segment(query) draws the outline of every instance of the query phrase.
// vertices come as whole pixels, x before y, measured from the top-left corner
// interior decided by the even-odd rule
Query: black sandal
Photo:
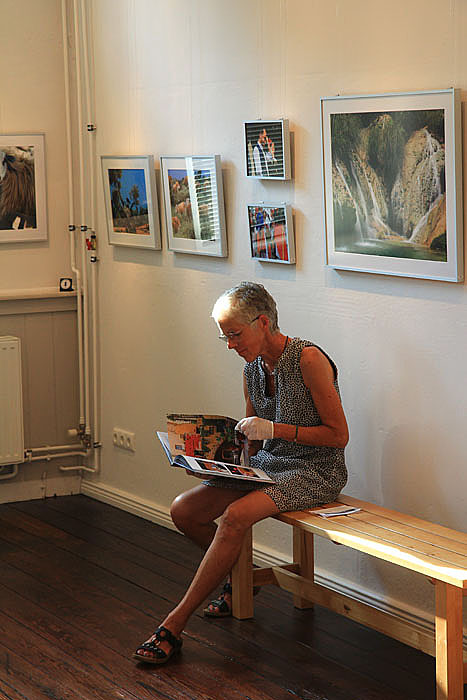
[[[203,610],[204,616],[211,617],[227,617],[232,615],[231,607],[226,601],[224,597],[226,593],[232,595],[232,587],[230,581],[224,584],[221,594],[220,594],[219,598],[212,600],[208,606]],[[212,605],[215,609],[211,610],[208,608]]]
[[[145,642],[138,647],[133,655],[133,658],[141,662],[153,664],[164,664],[175,654],[179,652],[182,646],[182,639],[176,638],[165,626],[159,626],[153,636],[156,638],[152,641]],[[172,647],[168,653],[161,649],[156,642],[167,641]],[[138,652],[141,650],[151,652],[151,656],[147,656]]]
[[[211,617],[227,617],[232,615],[232,611],[231,608],[224,598],[224,593],[232,594],[232,586],[230,582],[224,584],[221,594],[218,599],[212,600],[209,605],[203,610],[204,616]],[[256,596],[260,590],[260,586],[255,586],[253,589],[253,595]],[[209,606],[214,606],[214,610],[210,610]]]

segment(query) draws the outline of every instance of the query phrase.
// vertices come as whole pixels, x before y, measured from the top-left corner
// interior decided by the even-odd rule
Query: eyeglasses
[[[241,330],[236,332],[231,332],[227,334],[223,334],[219,335],[219,339],[227,343],[230,341],[238,339],[241,335],[244,329]],[[259,319],[260,315],[259,315],[253,319],[246,324],[246,325],[250,325]]]

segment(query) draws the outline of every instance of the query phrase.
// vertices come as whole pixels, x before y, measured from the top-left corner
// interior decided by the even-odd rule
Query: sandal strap
[[[167,641],[171,645],[173,649],[177,649],[181,647],[183,640],[176,638],[170,630],[163,626],[159,626],[154,633],[156,640],[160,642],[163,641]],[[154,645],[154,642],[149,643]]]
[[[210,604],[212,606],[222,613],[230,611],[230,607],[226,601],[222,598],[218,598],[211,601]]]
[[[156,658],[163,659],[169,655],[157,645],[153,642],[145,642],[139,646],[136,651],[136,655],[141,650],[150,651]],[[140,658],[145,658],[142,654]]]

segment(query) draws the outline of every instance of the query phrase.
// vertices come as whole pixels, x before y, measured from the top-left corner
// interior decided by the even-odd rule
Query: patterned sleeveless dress
[[[265,441],[262,449],[250,459],[251,466],[262,468],[276,483],[272,485],[247,482],[233,482],[218,477],[204,482],[211,486],[234,488],[240,490],[262,490],[271,497],[281,512],[307,509],[334,500],[345,485],[347,477],[343,448],[320,446],[308,446],[277,438]],[[266,394],[266,377],[260,357],[245,366],[244,370],[249,396],[257,416],[277,422],[302,426],[318,426],[322,422],[311,395],[303,380],[300,365],[301,352],[306,347],[315,346],[312,342],[293,337],[280,357],[275,370],[275,395]],[[334,363],[322,349],[318,348],[328,359],[334,370],[334,385],[338,393],[337,369]]]

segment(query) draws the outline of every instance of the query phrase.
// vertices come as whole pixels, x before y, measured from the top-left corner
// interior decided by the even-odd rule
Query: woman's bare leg
[[[178,638],[186,625],[189,618],[197,608],[220,583],[228,574],[239,555],[245,534],[249,527],[255,523],[269,516],[276,514],[279,510],[271,498],[261,491],[252,491],[230,503],[226,509],[213,539],[186,593],[180,602],[168,615],[164,620],[162,624]],[[166,642],[161,642],[159,647],[167,653],[170,649],[170,645]],[[149,650],[140,652],[142,657],[153,655]]]
[[[244,496],[246,491],[224,488],[212,487],[201,484],[176,497],[171,506],[171,517],[177,528],[203,549],[207,550],[213,539],[217,528],[215,520],[222,515],[227,507],[234,501]]]

